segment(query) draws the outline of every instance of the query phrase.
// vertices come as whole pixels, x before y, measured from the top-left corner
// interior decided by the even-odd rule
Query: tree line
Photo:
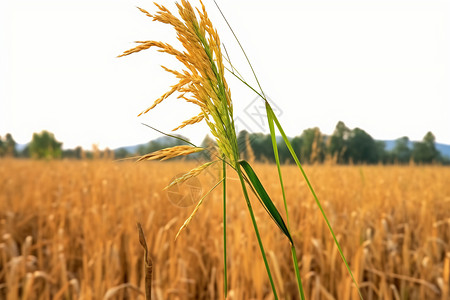
[[[58,141],[52,133],[45,130],[39,133],[34,133],[30,142],[22,149],[18,150],[17,144],[11,134],[6,134],[5,137],[0,136],[0,157],[14,157],[21,158],[44,159],[59,159],[63,158],[72,159],[86,159],[104,157],[113,157],[109,150],[101,151],[93,145],[93,150],[85,150],[81,147],[77,147],[74,149],[63,149],[62,147],[63,143]]]
[[[429,164],[433,163],[450,164],[450,158],[443,156],[435,147],[435,136],[429,131],[421,141],[411,142],[407,136],[396,139],[393,149],[387,150],[384,142],[375,140],[365,131],[359,128],[350,129],[341,120],[336,126],[332,135],[325,135],[316,127],[304,130],[301,134],[290,139],[293,148],[302,163],[323,163],[328,160],[340,164],[407,164],[413,162],[419,164]],[[131,151],[126,148],[120,148],[113,151],[100,151],[94,147],[93,151],[86,151],[80,147],[73,149],[63,150],[61,142],[57,141],[53,134],[47,131],[43,131],[39,133],[34,133],[31,142],[21,151],[16,150],[16,143],[10,133],[0,139],[0,157],[5,156],[44,159],[66,158],[75,159],[107,157],[117,159],[141,155],[165,148],[186,143],[166,136],[142,145]],[[250,133],[242,130],[238,135],[238,143],[244,158],[266,162],[274,162],[271,135],[260,133]],[[294,163],[289,151],[280,137],[277,143],[281,163]],[[214,145],[214,140],[207,136],[201,146],[206,147]],[[198,159],[201,157],[195,155],[190,158]]]
[[[406,164],[412,162],[420,164],[428,164],[433,163],[450,164],[449,158],[442,156],[435,146],[435,136],[430,132],[426,133],[422,141],[415,142],[411,142],[408,137],[402,137],[396,140],[394,147],[390,150],[386,150],[385,142],[375,140],[365,131],[359,128],[349,129],[341,120],[336,126],[332,135],[325,135],[316,127],[304,130],[301,135],[294,137],[290,141],[294,150],[302,163],[322,163],[329,160],[339,164]],[[244,131],[239,133],[238,138],[240,144],[243,145],[244,151],[247,158],[253,154],[256,160],[273,161],[273,149],[270,135],[266,135],[258,133],[249,133]],[[280,161],[287,163],[294,163],[289,151],[282,140],[278,140],[278,146]]]

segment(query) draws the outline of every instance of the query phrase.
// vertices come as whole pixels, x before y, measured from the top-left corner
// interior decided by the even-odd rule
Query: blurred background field
[[[222,220],[221,187],[209,196],[186,230],[174,242],[175,234],[194,208],[174,206],[163,189],[175,175],[199,165],[191,161],[156,163],[111,162],[107,160],[73,161],[41,161],[2,159],[0,163],[0,299],[144,299],[143,251],[139,243],[136,222],[142,223],[153,260],[153,299],[223,299]],[[450,168],[441,166],[392,165],[388,166],[359,166],[322,164],[305,167],[336,233],[365,299],[450,299]],[[297,246],[301,273],[307,299],[358,299],[356,291],[313,199],[295,166],[286,165],[283,169],[294,239]],[[246,206],[234,174],[228,171],[228,249],[229,299],[273,299]],[[263,240],[281,299],[297,299],[298,295],[287,240],[253,198]],[[255,169],[280,211],[284,212],[275,165],[255,163]],[[216,183],[219,171],[213,169],[199,177],[204,193]]]

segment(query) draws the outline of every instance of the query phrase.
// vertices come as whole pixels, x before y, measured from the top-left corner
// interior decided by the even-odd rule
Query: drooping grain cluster
[[[230,92],[224,74],[224,67],[222,59],[221,45],[219,37],[209,18],[203,3],[200,1],[202,9],[197,9],[197,14],[188,1],[182,0],[181,4],[177,3],[179,17],[174,16],[166,7],[155,3],[159,11],[153,15],[143,9],[139,9],[155,21],[167,24],[173,27],[184,50],[180,51],[169,44],[157,41],[136,41],[139,45],[123,53],[120,57],[132,54],[156,46],[160,51],[172,55],[186,68],[180,71],[170,69],[163,66],[164,70],[176,76],[179,82],[173,86],[150,106],[139,115],[145,114],[174,93],[178,93],[178,98],[197,105],[200,109],[201,113],[185,121],[173,130],[176,130],[205,120],[215,138],[221,152],[233,165],[238,158],[237,143],[233,117],[233,109]]]
[[[169,159],[180,156],[187,155],[199,152],[205,150],[203,149],[204,148],[181,145],[182,146],[176,146],[169,148],[162,149],[142,156],[138,159],[138,161],[147,160],[159,160],[163,161]]]
[[[221,192],[212,192],[199,211],[201,218],[193,219],[183,235],[174,241],[177,231],[192,211],[192,207],[183,208],[172,205],[163,189],[171,180],[173,175],[196,165],[186,162],[112,163],[104,161],[80,162],[47,162],[0,160],[0,299],[143,299],[144,289],[143,252],[135,222],[142,223],[153,262],[153,299],[222,299],[223,267],[221,256],[222,247]],[[306,166],[312,182],[320,182],[316,189],[361,289],[364,299],[449,299],[450,257],[450,169],[444,167],[382,166]],[[283,170],[291,222],[293,237],[298,248],[298,258],[307,299],[358,299],[356,292],[311,195],[301,180],[295,167],[287,166]],[[247,216],[237,179],[230,176],[228,213],[229,299],[271,299],[270,285],[259,257],[251,223]],[[280,299],[297,299],[296,285],[286,240],[261,207],[255,211],[257,218],[263,220],[260,227]],[[274,165],[254,165],[261,179],[277,205],[282,205],[278,185],[273,179]],[[218,180],[205,175],[199,177],[205,190]]]

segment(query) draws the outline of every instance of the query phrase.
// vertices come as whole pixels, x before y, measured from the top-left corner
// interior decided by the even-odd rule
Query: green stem
[[[261,98],[265,100],[266,100],[265,96],[262,95],[257,91],[242,78],[237,75],[232,71],[226,67],[225,67],[227,71],[228,71],[239,80],[245,85],[258,95]]]
[[[282,193],[284,204],[286,215],[288,230],[290,234],[290,228],[288,208],[286,198],[283,180],[281,170],[278,148],[275,135],[274,122],[270,111],[267,111],[267,116],[269,124],[270,132],[274,154],[275,159],[277,167]],[[294,268],[296,276],[299,294],[302,300],[306,299],[305,298],[301,278],[297,258],[296,249],[294,244],[292,242],[291,246],[291,250]]]
[[[253,211],[249,198],[249,197],[246,186],[244,180],[242,172],[238,163],[236,163],[236,168],[235,168],[238,174],[243,192],[246,202],[250,215],[254,229],[258,242],[260,249],[264,262],[269,279],[272,289],[275,300],[278,300],[278,298],[275,287],[272,275],[269,266],[261,238]]]
[[[158,132],[166,136],[168,136],[182,141],[186,143],[191,145],[192,146],[197,147],[197,146],[186,139],[182,138],[178,136],[165,133],[147,124],[143,123],[140,123],[143,125],[152,129],[153,130]]]
[[[223,230],[224,258],[224,292],[225,300],[227,297],[227,292],[228,288],[227,279],[227,250],[226,229],[226,167],[225,158],[223,158]]]
[[[305,298],[299,269],[298,264],[297,256],[296,251],[294,244],[291,244],[291,250],[294,267],[295,272],[297,280],[297,283],[299,291],[300,296],[302,300],[306,299]]]
[[[268,114],[270,114],[277,127],[283,138],[287,147],[304,178],[306,182],[308,187],[311,192],[320,211],[324,219],[338,249],[340,255],[351,277],[353,282],[357,289],[360,299],[363,299],[358,283],[354,277],[352,272],[344,255],[341,247],[334,232],[330,223],[320,202],[303,168],[284,131],[269,104],[266,101],[266,106]]]

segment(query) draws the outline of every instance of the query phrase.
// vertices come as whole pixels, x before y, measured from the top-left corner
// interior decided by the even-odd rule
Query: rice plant
[[[259,87],[259,92],[248,83],[227,60],[231,67],[230,73],[235,76],[262,98],[265,103],[267,116],[285,208],[287,225],[251,166],[246,160],[241,159],[240,150],[237,142],[230,89],[225,78],[225,68],[219,35],[208,16],[205,7],[200,0],[201,8],[195,10],[187,0],[181,0],[181,4],[176,2],[178,10],[178,17],[165,7],[156,3],[158,10],[154,15],[143,9],[139,8],[146,15],[156,21],[172,26],[184,50],[179,50],[168,44],[158,41],[136,41],[137,46],[124,52],[120,57],[125,56],[154,47],[159,51],[171,55],[184,65],[184,70],[173,70],[163,66],[164,70],[175,76],[179,82],[173,86],[150,106],[138,115],[147,113],[174,93],[178,94],[177,98],[193,104],[199,107],[201,113],[181,123],[174,131],[205,120],[218,146],[219,151],[215,160],[206,163],[191,170],[168,185],[168,187],[185,181],[200,174],[204,170],[218,161],[223,161],[222,179],[214,185],[211,191],[222,183],[223,187],[224,257],[224,293],[227,297],[226,216],[226,166],[229,165],[238,175],[244,197],[275,299],[279,299],[257,224],[252,205],[250,201],[249,192],[253,193],[275,223],[288,239],[290,245],[300,298],[305,299],[297,258],[296,248],[290,232],[289,217],[275,134],[275,127],[277,128],[303,176],[321,212],[348,271],[360,294],[359,289],[337,239],[314,190],[294,151],[280,123],[266,98],[251,64],[238,39],[236,38],[252,70]],[[162,160],[198,152],[205,150],[190,143],[192,146],[178,146],[162,150],[142,156],[139,160]],[[180,229],[177,235],[187,226],[199,209],[209,191],[198,203],[191,215]]]

